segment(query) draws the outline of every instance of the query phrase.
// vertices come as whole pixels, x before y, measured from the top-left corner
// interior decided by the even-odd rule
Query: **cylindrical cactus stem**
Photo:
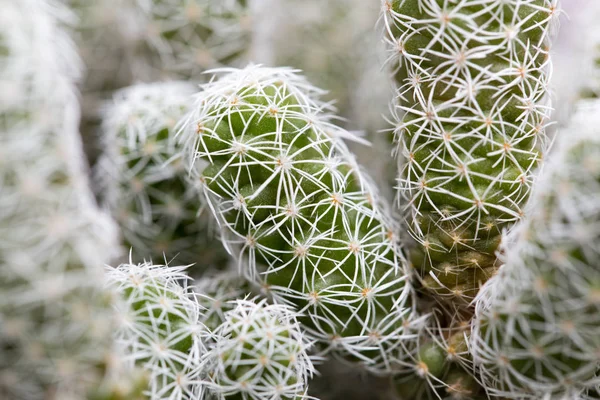
[[[103,204],[111,213],[120,225],[126,246],[133,246],[133,259],[148,258],[157,262],[170,262],[174,259],[177,264],[197,264],[190,272],[201,272],[211,267],[218,267],[225,262],[227,255],[216,235],[216,230],[209,211],[198,214],[196,186],[186,184],[187,174],[177,148],[175,137],[175,124],[188,110],[194,85],[181,82],[164,82],[148,84],[140,84],[118,91],[106,106],[103,113],[102,138],[103,152],[95,171],[99,194]]]
[[[269,304],[264,300],[256,302],[251,300],[236,300],[233,309],[226,313],[224,322],[216,331],[214,348],[208,356],[210,368],[211,387],[219,399],[235,400],[240,399],[248,400],[277,399],[297,400],[307,397],[308,380],[312,377],[314,370],[313,363],[307,352],[311,345],[297,321],[295,312],[286,306]]]
[[[202,358],[206,352],[205,343],[210,334],[201,323],[203,316],[203,309],[195,299],[193,293],[187,286],[188,278],[184,271],[186,267],[177,267],[145,263],[139,264],[124,264],[107,270],[109,287],[118,291],[122,300],[116,308],[122,322],[115,336],[129,360],[149,373],[149,384],[147,388],[151,399],[193,400],[202,398],[204,392]]]
[[[470,346],[474,360],[491,395],[523,399],[580,399],[585,390],[597,390],[600,380],[598,376],[600,361],[600,270],[597,263],[600,258],[599,240],[600,202],[600,101],[579,104],[573,122],[561,134],[564,138],[557,143],[557,153],[549,164],[532,200],[530,219],[508,238],[505,264],[497,277],[489,281],[478,296]]]
[[[412,289],[406,278],[406,265],[395,239],[394,228],[373,186],[354,161],[341,139],[351,134],[330,123],[326,105],[317,100],[319,91],[292,70],[284,68],[268,68],[251,65],[244,69],[227,69],[230,73],[203,86],[192,112],[184,121],[181,133],[194,180],[204,183],[208,202],[221,226],[223,243],[237,256],[240,269],[247,278],[265,288],[277,303],[292,305],[303,315],[300,320],[318,340],[350,358],[360,360],[376,371],[386,371],[390,366],[390,351],[401,346],[409,353],[416,334],[413,329],[420,325],[412,304]],[[208,160],[211,164],[204,170],[195,167],[200,160]]]
[[[0,151],[0,398],[8,400],[34,400],[45,399],[78,400],[103,394],[116,395],[112,383],[105,380],[113,346],[110,333],[115,323],[111,305],[112,294],[103,287],[103,264],[119,253],[116,227],[110,219],[98,210],[89,187],[78,127],[79,117],[75,83],[81,67],[65,27],[70,15],[59,3],[49,0],[0,1]],[[130,382],[118,387],[128,398],[138,399],[128,388]]]
[[[547,144],[549,55],[551,32],[558,13],[555,0],[494,0],[441,2],[437,0],[382,0],[382,13],[392,65],[399,88],[395,102],[399,116],[396,129],[399,156],[404,160],[398,179],[398,194],[406,211],[407,224],[416,243],[410,254],[413,266],[422,273],[424,287],[451,300],[442,303],[468,304],[476,294],[481,284],[494,274],[498,266],[495,254],[503,231],[522,218],[524,204],[528,198],[535,171]]]

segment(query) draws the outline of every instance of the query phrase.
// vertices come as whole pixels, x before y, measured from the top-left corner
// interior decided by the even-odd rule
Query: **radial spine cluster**
[[[0,154],[0,398],[9,400],[52,399],[76,400],[101,393],[112,393],[105,378],[112,349],[110,334],[114,321],[111,304],[111,293],[103,288],[103,265],[119,252],[116,227],[95,205],[86,174],[84,157],[78,131],[78,102],[75,83],[80,71],[80,63],[64,27],[71,15],[59,4],[48,0],[0,0]]]
[[[500,242],[501,232],[523,218],[523,206],[528,198],[536,169],[548,143],[546,128],[549,123],[548,86],[550,66],[549,45],[558,12],[555,0],[382,0],[382,18],[389,50],[389,61],[394,70],[398,87],[395,108],[397,119],[396,135],[398,156],[404,161],[398,179],[398,192],[408,228],[416,243],[410,257],[415,268],[421,271],[425,287],[457,304],[467,304],[476,294],[480,285],[492,276],[498,268],[495,253]]]
[[[194,85],[181,82],[166,82],[162,83],[140,84],[118,91],[103,111],[102,139],[103,151],[95,172],[99,195],[105,205],[120,225],[127,246],[132,246],[135,259],[174,262],[182,265],[196,263],[197,272],[221,263],[226,255],[214,233],[215,227],[209,223],[209,211],[198,217],[198,194],[195,186],[187,183],[187,172],[180,157],[173,156],[178,153],[175,137],[175,124],[188,110]]]
[[[413,312],[411,287],[407,280],[406,265],[396,241],[395,228],[368,177],[363,174],[341,139],[352,135],[331,123],[327,106],[318,100],[320,92],[294,71],[286,68],[269,68],[251,65],[244,69],[227,69],[229,73],[202,87],[193,110],[182,124],[181,135],[194,180],[204,182],[207,200],[221,226],[223,242],[236,257],[246,278],[262,287],[279,303],[292,306],[304,315],[299,319],[319,341],[349,358],[361,361],[376,371],[381,372],[390,369],[392,349],[402,347],[401,356],[410,351],[419,322]],[[204,169],[196,168],[201,160],[208,160],[210,165]]]
[[[600,257],[599,239],[600,207],[598,203],[600,192],[600,103],[596,100],[580,104],[570,126],[560,133],[562,137],[534,196],[530,219],[513,233],[507,244],[510,248],[500,274],[485,285],[478,297],[471,343],[474,360],[490,394],[507,398],[532,399],[577,399],[598,398],[600,385],[600,272],[598,264]],[[586,396],[585,390],[594,391]]]

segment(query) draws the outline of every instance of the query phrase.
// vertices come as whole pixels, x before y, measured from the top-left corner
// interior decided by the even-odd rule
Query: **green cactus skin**
[[[229,74],[204,86],[196,101],[196,107],[182,123],[181,135],[191,167],[193,180],[204,183],[208,202],[222,228],[223,242],[237,258],[244,276],[264,288],[277,302],[292,305],[304,315],[300,320],[321,343],[351,359],[360,360],[375,371],[383,372],[390,367],[392,350],[399,349],[401,354],[410,352],[416,329],[420,322],[411,306],[412,289],[406,281],[405,263],[394,239],[394,228],[368,179],[363,175],[340,138],[350,134],[330,123],[325,105],[315,100],[320,92],[291,70],[283,68],[273,69],[253,65],[241,70],[231,69]],[[211,164],[202,171],[193,167],[197,159],[207,159]]]
[[[312,376],[314,369],[311,358],[306,353],[311,344],[303,334],[293,311],[283,305],[268,305],[265,300],[258,302],[246,300],[237,300],[225,315],[224,323],[217,329],[214,348],[209,357],[213,364],[210,375],[216,397],[221,400],[258,400],[274,398],[284,400],[298,400],[306,398],[307,382]]]
[[[137,265],[130,263],[107,269],[108,286],[118,291],[122,301],[118,303],[116,309],[123,322],[115,334],[116,339],[129,359],[149,373],[149,384],[146,389],[151,399],[195,400],[203,398],[204,388],[202,381],[204,371],[201,361],[206,352],[205,343],[210,334],[201,323],[203,310],[194,297],[192,292],[187,286],[188,278],[184,271],[186,267],[175,267],[145,263]]]
[[[600,348],[600,279],[598,237],[600,182],[600,144],[599,140],[600,104],[597,100],[580,104],[570,125],[562,134],[563,139],[557,143],[558,152],[551,161],[532,201],[531,218],[506,240],[510,248],[500,274],[485,286],[478,297],[470,345],[475,363],[481,371],[481,377],[491,395],[523,399],[572,399],[586,398],[582,392],[597,390],[599,384]]]
[[[77,400],[102,394],[113,396],[120,392],[136,399],[135,382],[128,380],[129,370],[121,370],[121,379],[118,384],[110,379],[114,366],[120,364],[119,355],[114,353],[110,333],[116,323],[112,307],[113,294],[103,287],[102,265],[119,253],[116,225],[97,208],[89,187],[78,130],[78,106],[75,83],[80,70],[78,59],[64,25],[69,21],[69,14],[60,3],[49,0],[0,0],[0,140],[0,398],[7,400]]]
[[[134,260],[149,259],[159,262],[175,260],[178,264],[195,264],[189,273],[198,274],[209,268],[217,268],[226,263],[227,254],[216,237],[216,229],[207,210],[198,216],[197,201],[198,195],[193,186],[186,184],[187,175],[180,157],[173,157],[178,152],[175,136],[175,124],[187,111],[194,85],[181,82],[162,82],[150,84],[139,84],[119,91],[104,109],[103,134],[102,142],[104,150],[95,171],[99,195],[104,205],[120,225],[126,246],[132,246],[132,256]]]
[[[554,0],[464,0],[450,1],[428,0],[382,0],[384,26],[395,73],[399,88],[396,100],[398,156],[404,161],[398,180],[399,198],[404,201],[407,225],[416,243],[409,255],[413,266],[422,273],[424,287],[441,297],[442,306],[468,305],[482,283],[494,275],[498,267],[495,254],[500,242],[502,230],[509,228],[523,216],[523,206],[528,198],[535,170],[549,141],[546,132],[549,110],[547,98],[550,35],[558,13]]]

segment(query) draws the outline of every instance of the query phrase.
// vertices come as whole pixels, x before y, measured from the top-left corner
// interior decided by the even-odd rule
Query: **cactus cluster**
[[[174,260],[178,264],[196,264],[197,272],[210,267],[219,267],[226,255],[215,236],[214,227],[205,216],[198,216],[198,194],[193,185],[187,185],[187,172],[180,157],[176,156],[175,124],[188,110],[194,86],[183,82],[166,82],[162,83],[139,84],[118,91],[111,102],[104,108],[102,130],[102,153],[95,172],[100,198],[120,226],[127,246],[131,246],[134,259],[150,259],[157,262]]]
[[[600,113],[600,102],[581,103],[571,123],[564,131],[561,146],[549,163],[546,176],[539,184],[529,220],[516,231],[500,275],[483,288],[478,300],[471,339],[472,352],[488,392],[507,398],[584,398],[582,392],[600,387],[600,275],[597,225],[600,219],[598,196],[600,192],[600,144],[598,140]]]
[[[600,7],[591,0],[571,0],[564,12],[556,0],[0,0],[0,398],[10,400],[492,400],[497,399],[600,400],[600,256],[597,225],[600,213],[600,108],[592,68]],[[567,66],[582,64],[575,78]],[[559,23],[568,26],[554,41]],[[383,154],[397,155],[395,166]]]
[[[549,139],[545,133],[549,120],[548,93],[549,47],[553,25],[558,13],[552,0],[522,0],[494,1],[383,0],[383,21],[398,88],[396,100],[398,154],[404,161],[398,180],[398,193],[406,212],[406,225],[416,243],[409,253],[413,266],[422,273],[424,287],[447,299],[441,302],[468,303],[476,294],[480,285],[492,276],[499,267],[495,254],[501,239],[501,232],[523,218],[523,208],[530,192],[535,172]]]

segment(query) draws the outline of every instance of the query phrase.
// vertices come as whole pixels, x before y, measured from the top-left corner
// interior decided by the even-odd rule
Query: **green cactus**
[[[221,226],[223,242],[238,259],[240,269],[249,280],[263,287],[277,302],[295,306],[303,315],[300,320],[313,336],[336,353],[358,361],[379,372],[389,370],[392,350],[397,349],[403,358],[408,353],[420,322],[413,312],[411,288],[406,278],[404,260],[395,240],[393,224],[388,220],[385,208],[367,177],[361,171],[340,139],[351,135],[331,123],[325,105],[315,99],[320,92],[291,70],[283,68],[267,68],[251,65],[245,69],[236,70],[203,87],[192,113],[183,121],[181,133],[194,181],[203,182],[209,204]],[[201,159],[210,161],[208,168],[197,168]]]
[[[293,66],[302,70],[304,75],[314,84],[327,89],[324,99],[333,102],[341,117],[340,124],[350,130],[360,130],[362,136],[372,144],[368,147],[361,143],[348,144],[360,163],[371,175],[387,198],[393,198],[392,183],[396,176],[389,139],[377,132],[388,127],[383,116],[392,93],[390,76],[382,67],[385,51],[375,27],[379,9],[376,1],[352,0],[262,0],[262,9],[255,12],[256,30],[254,48],[254,60],[269,65]]]
[[[531,217],[507,240],[510,247],[500,274],[485,286],[478,298],[470,345],[475,362],[481,372],[482,379],[491,395],[522,399],[559,398],[585,398],[582,392],[598,390],[600,365],[600,279],[598,238],[600,181],[600,143],[598,139],[600,119],[600,103],[596,100],[578,105],[577,112],[558,145],[558,152],[551,161],[533,199]]]
[[[175,260],[178,264],[196,264],[190,273],[199,274],[208,268],[221,266],[226,263],[227,255],[216,236],[216,230],[210,220],[209,212],[204,212],[198,217],[197,201],[198,195],[194,186],[186,184],[187,175],[181,159],[173,156],[177,151],[174,128],[177,121],[186,112],[195,85],[180,82],[164,82],[149,84],[140,84],[118,91],[104,110],[103,133],[102,141],[104,150],[95,171],[99,194],[104,204],[120,225],[127,246],[132,246],[133,259],[149,258],[158,262]]]
[[[406,210],[406,222],[415,243],[409,254],[413,266],[420,271],[424,287],[445,299],[441,305],[467,305],[476,294],[480,285],[494,275],[498,267],[495,253],[500,243],[501,233],[523,217],[523,207],[529,195],[535,170],[549,141],[546,131],[549,116],[548,97],[549,46],[552,30],[558,14],[554,0],[460,0],[456,1],[420,0],[383,0],[383,18],[390,55],[399,88],[396,99],[398,155],[405,161],[398,179],[400,197]]]

